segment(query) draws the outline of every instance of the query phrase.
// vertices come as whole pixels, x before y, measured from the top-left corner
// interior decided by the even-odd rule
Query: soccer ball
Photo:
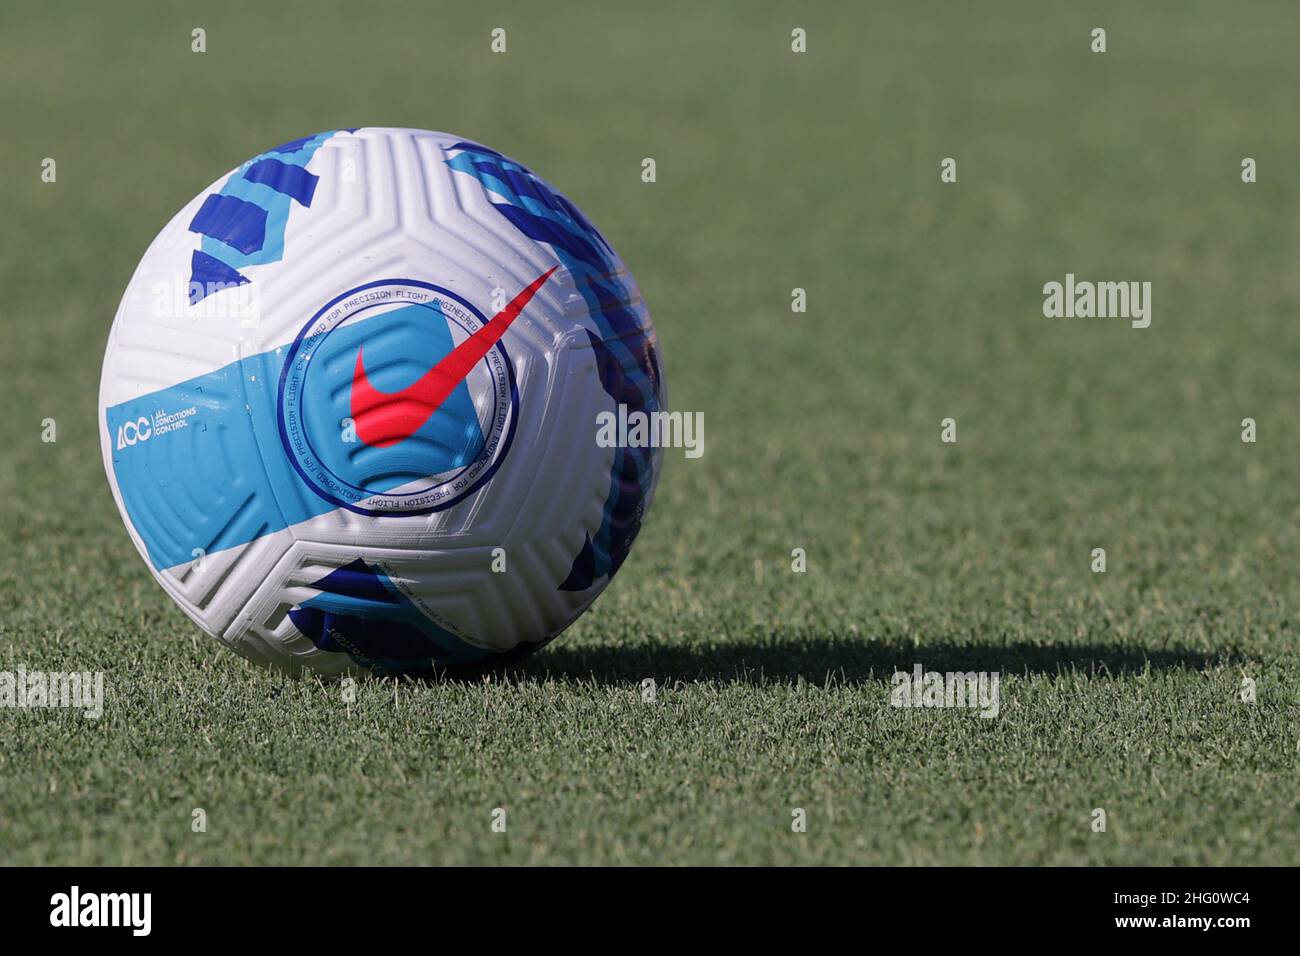
[[[143,257],[116,313],[103,366],[98,413],[106,473],[127,530],[161,586],[200,627],[247,658],[295,671],[426,675],[514,660],[554,638],[595,600],[628,555],[658,483],[660,452],[648,447],[605,447],[597,438],[597,416],[619,411],[655,413],[665,402],[655,334],[635,281],[603,236],[570,201],[521,164],[465,138],[419,129],[335,130],[292,141],[258,155],[202,192],[164,227]]]

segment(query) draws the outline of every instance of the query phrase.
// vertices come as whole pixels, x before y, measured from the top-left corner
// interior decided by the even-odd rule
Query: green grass
[[[38,3],[0,13],[0,274],[6,329],[0,367],[0,668],[105,670],[109,687],[104,718],[0,708],[0,861],[7,863],[815,863],[1294,864],[1299,858],[1297,604],[1300,600],[1300,423],[1300,177],[1293,8],[1287,4],[795,4],[590,8],[560,5],[161,5],[152,13]],[[692,462],[670,452],[651,517],[622,573],[587,616],[519,671],[478,683],[363,684],[350,705],[336,686],[260,672],[199,633],[154,584],[122,528],[101,470],[95,412],[101,352],[118,298],[149,239],[200,188],[270,143],[350,124],[452,129],[516,156],[559,185],[599,224],[636,273],[659,328],[672,406],[706,414],[706,455]],[[930,669],[1001,671],[1002,715],[889,707],[890,672],[920,662]],[[1043,319],[1041,286],[1065,276],[1153,282],[1154,323]],[[1091,27],[1108,28],[1110,53],[1088,52]],[[493,26],[508,28],[509,54],[487,52]],[[789,53],[791,27],[809,30],[809,54]],[[1241,157],[1258,159],[1260,182],[1240,183]],[[192,27],[207,28],[209,53],[189,52]],[[938,182],[944,156],[958,159],[958,183]],[[790,313],[793,287],[808,289],[809,313]],[[57,184],[39,182],[43,157],[58,159]],[[792,548],[808,549],[808,573],[790,573]],[[642,157],[656,157],[658,183],[640,183]],[[939,442],[943,418],[958,420],[957,445]],[[1259,421],[1258,444],[1239,441],[1245,416]],[[493,808],[508,808],[508,833],[490,832]],[[1090,573],[1092,548],[1107,549],[1108,573]],[[1238,700],[1243,676],[1257,680],[1257,703]],[[40,442],[43,418],[58,420],[58,443]],[[791,833],[793,807],[808,811],[808,833]],[[193,808],[207,810],[207,833],[190,832]],[[1089,829],[1095,807],[1108,812],[1107,833]],[[657,681],[657,701],[642,702],[642,679]]]

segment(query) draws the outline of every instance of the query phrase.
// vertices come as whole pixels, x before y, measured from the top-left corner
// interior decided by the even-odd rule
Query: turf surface
[[[1300,77],[1290,5],[891,4],[599,5],[131,5],[8,4],[0,15],[0,277],[7,328],[0,360],[0,670],[105,670],[106,714],[95,722],[65,711],[0,709],[0,863],[1297,863],[1300,840],[1297,626],[1300,502],[1296,370],[1300,365],[1300,131],[1293,99]],[[511,675],[473,683],[361,685],[350,704],[335,685],[289,680],[244,663],[198,632],[154,584],[123,530],[102,475],[94,410],[103,343],[121,291],[154,232],[202,186],[273,142],[352,124],[455,130],[520,158],[560,187],[597,222],[632,267],[656,317],[673,407],[706,414],[706,455],[692,462],[670,452],[650,521],[613,586],[564,638]],[[890,674],[920,662],[928,669],[1001,672],[1001,716],[889,707]],[[1043,318],[1041,285],[1065,277],[1153,282],[1153,324]],[[508,29],[508,54],[488,52],[494,26]],[[939,161],[957,158],[958,183],[939,183]],[[1088,51],[1094,26],[1108,29],[1108,53]],[[789,51],[794,26],[808,29],[808,54]],[[1239,181],[1245,156],[1258,160],[1259,183]],[[57,158],[57,183],[40,182],[42,158]],[[792,288],[807,289],[808,312],[791,313]],[[1240,441],[1242,418],[1258,421],[1258,442]],[[807,549],[807,573],[791,572],[791,549]],[[189,51],[196,26],[207,29],[208,53]],[[645,156],[657,159],[657,183],[640,182]],[[57,443],[41,442],[43,418],[57,420]],[[939,441],[946,417],[957,420],[957,443]],[[792,833],[792,809],[807,811],[807,833]],[[490,830],[496,807],[508,810],[506,834]],[[1107,573],[1089,570],[1097,547],[1107,549]],[[207,811],[207,833],[191,832],[193,809]],[[1257,701],[1241,702],[1243,677],[1256,681]]]

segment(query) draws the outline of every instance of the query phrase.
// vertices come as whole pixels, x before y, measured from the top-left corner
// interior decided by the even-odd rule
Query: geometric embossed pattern
[[[663,389],[648,312],[627,269],[580,212],[524,167],[456,136],[415,130],[360,128],[283,144],[215,182],[172,219],[147,251],[123,297],[110,337],[101,383],[100,416],[106,472],[129,532],[162,586],[202,628],[256,661],[332,674],[349,671],[408,672],[487,663],[554,637],[577,617],[608,583],[651,500],[658,472],[658,453],[602,448],[596,442],[596,415],[629,401],[661,408]],[[453,353],[475,358],[433,405],[420,405],[418,382]],[[494,344],[472,352],[510,299],[553,268]],[[384,421],[407,423],[392,442],[361,441]],[[375,410],[352,399],[362,373]]]

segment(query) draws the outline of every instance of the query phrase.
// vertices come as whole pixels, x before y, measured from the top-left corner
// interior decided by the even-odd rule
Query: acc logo
[[[491,477],[509,449],[518,417],[518,398],[513,368],[500,337],[551,273],[547,271],[490,320],[451,290],[410,279],[381,280],[352,289],[329,303],[308,322],[290,348],[281,375],[276,409],[282,446],[294,469],[316,494],[337,505],[368,515],[418,514],[442,510],[463,499]]]
[[[133,421],[129,420],[118,427],[116,447],[119,450],[146,441],[151,437],[152,431],[149,418],[141,417]]]

